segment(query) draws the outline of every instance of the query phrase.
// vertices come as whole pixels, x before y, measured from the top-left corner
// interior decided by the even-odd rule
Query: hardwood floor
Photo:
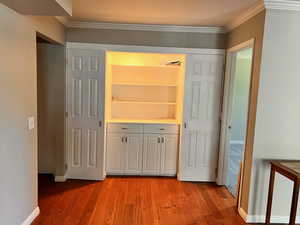
[[[208,183],[180,182],[173,178],[133,177],[110,177],[101,182],[70,180],[64,183],[54,183],[52,176],[39,176],[39,205],[41,212],[40,216],[33,222],[33,225],[145,225],[244,225],[242,218],[238,215],[235,205],[235,201],[229,192],[225,188]]]

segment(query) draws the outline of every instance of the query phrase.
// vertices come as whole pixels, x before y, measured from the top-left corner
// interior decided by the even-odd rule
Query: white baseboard
[[[249,215],[248,214],[246,223],[265,223],[265,215]],[[271,223],[280,224],[288,224],[289,222],[289,216],[271,216]],[[296,219],[296,222],[297,224],[300,223],[300,217],[299,215]]]
[[[239,208],[238,211],[240,215],[244,220],[247,223],[265,223],[265,215],[249,215],[241,208]],[[280,224],[284,224],[289,223],[289,216],[271,216],[271,223]],[[296,222],[297,224],[300,223],[300,217],[299,215],[296,219]]]
[[[247,220],[247,214],[244,210],[243,208],[239,207],[238,210],[239,214],[243,219],[246,223]]]
[[[62,176],[55,176],[55,182],[65,182],[67,179],[66,175]]]
[[[40,213],[40,211],[39,207],[36,207],[33,211],[28,217],[21,225],[30,225],[34,220]]]

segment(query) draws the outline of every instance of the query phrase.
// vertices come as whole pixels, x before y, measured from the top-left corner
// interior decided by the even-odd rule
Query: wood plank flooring
[[[41,212],[40,216],[33,222],[33,225],[245,225],[242,219],[237,213],[234,199],[231,195],[224,187],[220,187],[210,183],[180,182],[173,178],[133,177],[110,177],[101,182],[70,180],[64,183],[54,183],[52,176],[43,175],[39,177],[39,205]]]

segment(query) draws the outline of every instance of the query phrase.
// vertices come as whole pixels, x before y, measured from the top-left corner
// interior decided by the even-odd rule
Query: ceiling
[[[255,4],[259,0],[87,0],[73,0],[73,16],[69,19],[76,21],[108,22],[117,23],[151,24],[170,25],[203,26],[223,26],[248,8]]]

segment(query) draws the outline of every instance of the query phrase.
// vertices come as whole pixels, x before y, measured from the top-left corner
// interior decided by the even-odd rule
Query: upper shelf
[[[140,86],[165,86],[174,87],[178,85],[178,79],[180,68],[181,67],[160,65],[156,66],[132,66],[116,65],[112,65],[111,75],[112,73],[111,81],[113,85],[117,85]]]
[[[168,69],[173,70],[178,69],[181,67],[178,65],[123,65],[113,64],[110,66],[115,67],[120,67],[124,69],[128,68],[129,69],[133,68],[142,69],[153,69],[157,68],[162,69]]]

